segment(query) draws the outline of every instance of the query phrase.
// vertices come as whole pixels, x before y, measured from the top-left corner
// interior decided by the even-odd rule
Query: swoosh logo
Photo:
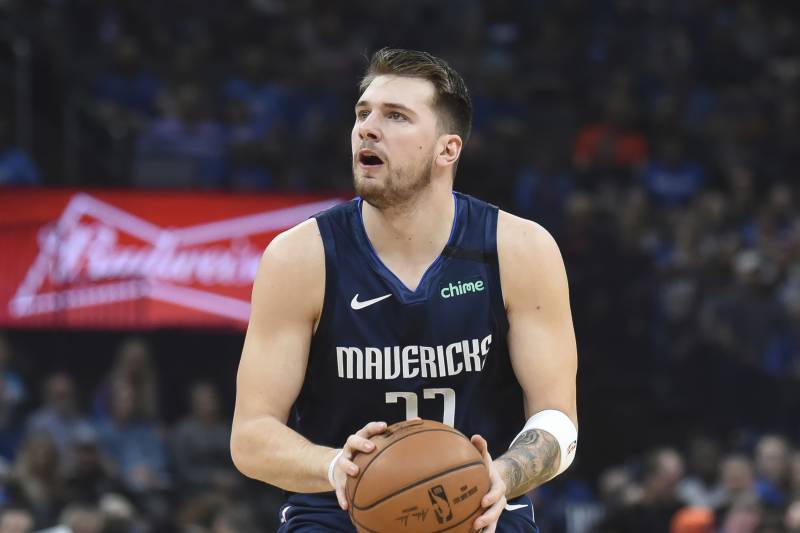
[[[358,301],[358,292],[353,298],[350,304],[352,309],[356,310],[360,310],[392,296],[392,294],[390,293],[379,297],[364,301]]]
[[[528,507],[528,505],[526,504],[506,504],[505,506],[505,510],[510,511],[512,511]]]

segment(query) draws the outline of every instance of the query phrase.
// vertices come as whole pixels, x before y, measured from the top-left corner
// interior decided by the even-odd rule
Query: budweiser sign
[[[0,314],[0,325],[113,327],[194,326],[210,325],[244,327],[249,316],[249,294],[263,249],[275,234],[340,201],[335,198],[259,197],[228,195],[135,193],[69,193],[46,191],[11,191],[1,195],[0,238],[4,251],[11,251],[23,241],[20,233],[29,236],[21,254],[7,254],[0,264],[4,280],[18,279],[7,299],[6,314]],[[32,211],[53,211],[54,197],[60,197],[61,207],[54,217],[31,223],[30,202],[38,203]],[[35,254],[25,254],[34,244]]]

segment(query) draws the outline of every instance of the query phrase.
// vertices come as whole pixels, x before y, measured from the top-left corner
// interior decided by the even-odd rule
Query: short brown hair
[[[465,83],[461,76],[445,61],[426,52],[402,49],[382,48],[373,54],[366,72],[359,85],[361,95],[378,75],[391,75],[420,78],[430,81],[434,85],[435,93],[432,105],[439,115],[440,125],[446,132],[458,134],[466,144],[471,131],[472,109],[471,99]]]

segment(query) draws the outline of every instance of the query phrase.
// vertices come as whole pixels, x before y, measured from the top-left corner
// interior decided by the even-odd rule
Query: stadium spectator
[[[165,113],[147,126],[137,141],[133,175],[134,184],[141,186],[193,186],[198,187],[221,186],[225,175],[225,136],[223,126],[208,112],[209,104],[204,89],[197,84],[185,83],[166,94],[165,101]]]
[[[27,428],[27,432],[43,432],[49,434],[59,451],[63,467],[70,465],[73,459],[71,453],[77,437],[82,432],[91,431],[90,423],[79,410],[73,380],[67,373],[58,373],[51,376],[46,380],[44,388],[44,401],[41,407],[29,415]]]
[[[683,505],[678,501],[677,486],[683,476],[684,470],[683,459],[675,449],[663,448],[649,453],[642,466],[640,495],[629,505],[619,508],[605,519],[598,527],[598,531],[606,533],[630,533],[647,531],[653,533],[668,532],[672,518]]]
[[[70,454],[74,458],[64,473],[64,484],[72,502],[90,505],[98,503],[105,494],[123,493],[125,489],[118,478],[118,466],[111,459],[103,454],[99,447],[98,438],[94,429],[78,431],[74,437]]]
[[[115,357],[111,370],[97,388],[94,394],[93,403],[93,416],[101,421],[109,416],[111,391],[114,383],[120,381],[128,382],[134,389],[139,402],[140,415],[148,419],[154,419],[160,414],[159,404],[158,375],[149,343],[143,337],[127,337],[121,342]]]
[[[583,182],[592,188],[599,181],[615,180],[625,179],[645,163],[648,152],[648,144],[643,134],[636,129],[632,95],[624,93],[612,93],[606,102],[605,117],[603,121],[587,125],[579,132],[575,142],[573,158],[576,168],[584,175]]]
[[[121,113],[132,115],[124,121],[139,122],[156,112],[156,101],[161,89],[161,82],[156,74],[146,69],[140,44],[134,37],[122,37],[115,44],[109,66],[98,68],[93,90],[93,97],[98,108],[97,113],[101,116],[117,115]],[[118,123],[115,119],[108,123]]]
[[[226,184],[234,190],[251,190],[266,189],[273,185],[275,178],[268,168],[272,167],[269,156],[273,153],[272,145],[280,147],[280,136],[276,135],[267,128],[263,121],[256,120],[253,116],[253,111],[243,102],[231,99],[226,105],[226,121],[227,151],[228,155]]]
[[[746,501],[757,499],[755,480],[756,482],[754,466],[751,459],[744,455],[738,454],[731,454],[724,457],[720,465],[720,484],[721,498],[718,507],[729,507],[740,501]]]
[[[783,309],[768,290],[767,284],[770,280],[764,277],[769,265],[765,264],[763,256],[754,250],[746,250],[737,254],[734,266],[735,284],[707,301],[705,331],[708,341],[733,358],[731,363],[742,365],[752,370],[761,370],[763,350],[767,343],[780,329],[784,321]]]
[[[118,465],[121,481],[126,488],[135,493],[144,493],[167,488],[170,482],[167,466],[167,457],[164,444],[152,422],[142,416],[141,400],[136,394],[136,390],[128,381],[121,380],[113,383],[111,392],[110,417],[98,425],[98,439],[102,450]]]
[[[241,477],[233,468],[229,453],[230,431],[229,425],[222,417],[218,394],[213,384],[206,382],[198,382],[193,385],[190,391],[190,410],[188,415],[178,422],[172,434],[172,445],[176,482],[182,494],[191,494],[203,490],[214,490],[229,491],[240,484]]]
[[[755,449],[756,482],[755,489],[760,501],[769,506],[776,508],[785,505],[788,495],[788,487],[790,468],[790,449],[788,443],[784,437],[777,435],[764,435],[757,443]]]
[[[720,448],[718,442],[704,435],[697,435],[690,439],[687,461],[688,465],[687,475],[683,478],[678,487],[679,499],[689,507],[712,509],[718,507],[722,499],[721,489],[717,484],[720,467]]]
[[[705,185],[706,177],[701,166],[695,161],[688,159],[682,139],[676,136],[672,136],[663,140],[656,146],[655,157],[645,165],[641,175],[642,184],[657,205],[666,206],[676,206],[685,205],[697,195]]]
[[[8,500],[29,509],[37,528],[47,527],[55,524],[59,513],[65,504],[67,495],[59,475],[60,469],[58,449],[48,433],[39,432],[27,435],[21,446],[8,481]]]

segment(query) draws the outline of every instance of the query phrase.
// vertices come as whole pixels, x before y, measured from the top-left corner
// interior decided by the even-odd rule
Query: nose
[[[358,124],[358,133],[360,140],[369,140],[376,141],[381,138],[380,128],[377,125],[376,113],[370,113],[365,119]]]

